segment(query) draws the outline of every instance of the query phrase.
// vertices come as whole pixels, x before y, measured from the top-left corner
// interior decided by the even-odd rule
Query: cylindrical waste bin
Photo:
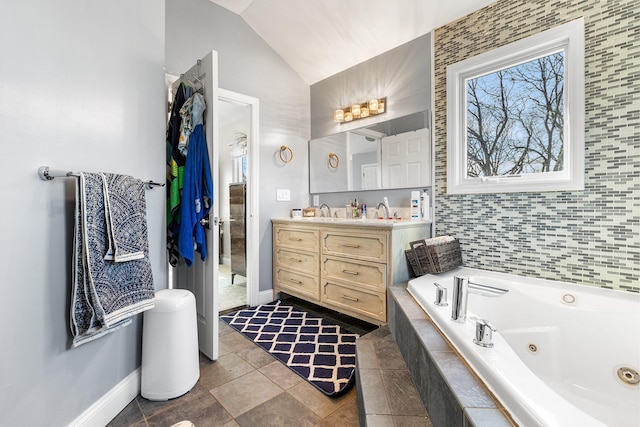
[[[165,289],[155,293],[155,307],[144,312],[143,327],[141,376],[141,396],[147,399],[159,401],[166,400],[180,396],[188,392],[196,383],[199,377],[199,358],[195,296],[190,291],[182,289]]]

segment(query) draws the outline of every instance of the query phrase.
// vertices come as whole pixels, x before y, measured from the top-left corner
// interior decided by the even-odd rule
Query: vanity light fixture
[[[337,108],[334,112],[334,121],[340,123],[348,122],[380,114],[386,112],[386,97],[382,98],[372,99],[368,101],[346,107]]]

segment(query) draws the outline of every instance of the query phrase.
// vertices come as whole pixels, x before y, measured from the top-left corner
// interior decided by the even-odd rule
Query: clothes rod
[[[38,169],[38,175],[41,180],[48,181],[52,180],[58,177],[79,177],[79,174],[74,172],[55,169],[53,169],[48,166],[40,166]],[[162,187],[166,185],[163,183],[158,183],[150,180],[143,183],[150,189],[156,187]]]

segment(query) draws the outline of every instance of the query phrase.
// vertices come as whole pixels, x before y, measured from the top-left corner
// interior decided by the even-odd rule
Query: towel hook
[[[290,162],[293,158],[293,153],[291,148],[287,146],[283,145],[280,147],[279,156],[280,160],[285,164]],[[288,155],[286,154],[288,151]]]
[[[339,158],[337,154],[333,153],[329,153],[328,158],[329,158],[328,161],[329,167],[333,169],[337,169],[339,165]]]

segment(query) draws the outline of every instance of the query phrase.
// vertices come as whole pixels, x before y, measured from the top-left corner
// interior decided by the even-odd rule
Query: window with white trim
[[[584,19],[579,19],[451,65],[447,69],[447,178],[449,194],[584,190]]]

